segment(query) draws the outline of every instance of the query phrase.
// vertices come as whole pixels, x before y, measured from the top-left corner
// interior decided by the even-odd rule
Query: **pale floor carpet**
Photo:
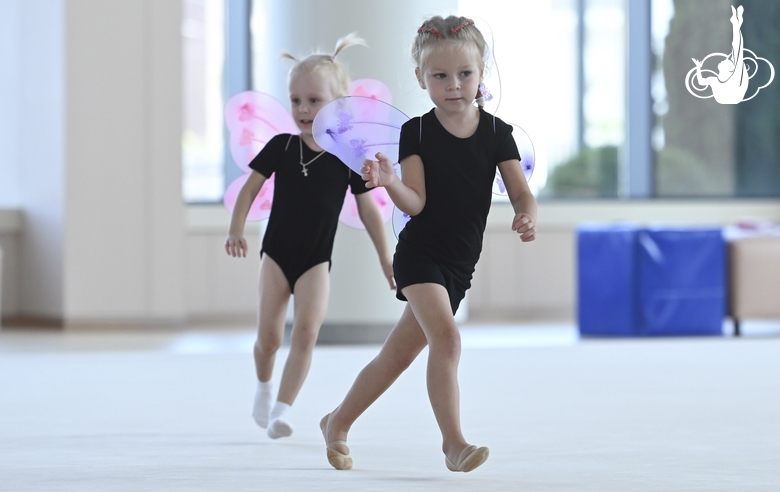
[[[201,330],[182,333],[67,333],[16,331],[0,331],[0,491],[170,491],[337,491],[780,491],[780,332],[772,328],[742,338],[579,340],[573,328],[568,326],[464,327],[460,372],[463,428],[468,440],[491,448],[490,460],[469,475],[446,471],[438,432],[425,389],[425,353],[355,425],[349,438],[356,469],[342,473],[329,467],[317,422],[341,400],[358,371],[377,353],[378,345],[317,347],[311,373],[293,409],[294,435],[286,440],[272,441],[249,418],[254,390],[251,331]],[[287,353],[284,348],[278,356],[276,378]]]

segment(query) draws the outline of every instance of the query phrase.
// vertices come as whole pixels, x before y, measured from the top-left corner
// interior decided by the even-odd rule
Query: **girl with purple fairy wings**
[[[434,106],[430,112],[402,123],[397,151],[401,169],[401,178],[395,173],[394,160],[383,151],[363,163],[361,171],[369,187],[384,187],[397,207],[411,218],[400,233],[393,264],[398,298],[408,303],[376,358],[361,371],[341,404],[321,420],[320,425],[325,441],[328,461],[336,470],[352,469],[353,461],[346,443],[347,434],[358,417],[393,384],[424,348],[428,347],[427,380],[428,394],[442,437],[442,449],[447,470],[469,473],[488,459],[488,447],[469,444],[461,431],[459,391],[457,375],[460,352],[460,337],[454,315],[468,288],[479,256],[497,167],[500,172],[515,214],[511,227],[524,243],[535,240],[537,207],[524,174],[511,126],[474,105],[484,73],[485,40],[470,18],[452,16],[445,18],[436,16],[426,21],[418,30],[412,52],[416,66],[415,73],[421,89],[426,90]],[[351,139],[346,142],[361,153],[368,149],[368,139]],[[324,131],[323,142],[339,139],[339,125],[335,123],[330,134]],[[345,120],[343,129],[356,123]]]

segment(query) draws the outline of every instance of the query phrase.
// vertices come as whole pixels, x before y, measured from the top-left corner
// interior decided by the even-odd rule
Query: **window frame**
[[[252,58],[251,53],[251,0],[225,0],[225,67],[223,91],[223,103],[226,103],[234,95],[251,89]],[[227,127],[224,123],[224,164],[225,190],[236,179],[244,173],[233,161],[230,146],[230,135]]]

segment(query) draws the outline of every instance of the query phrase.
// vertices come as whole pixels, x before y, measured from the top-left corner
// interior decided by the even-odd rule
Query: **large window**
[[[775,69],[780,68],[780,2],[759,0],[743,0],[732,5],[744,7],[741,25],[735,31],[731,0],[652,0],[652,33],[655,64],[652,82],[653,107],[655,118],[652,139],[655,156],[655,179],[656,197],[760,197],[780,195],[780,81],[776,80],[756,93],[760,87],[768,82],[772,72],[767,62],[774,64]],[[713,96],[713,85],[725,85],[727,66],[722,74],[718,65],[734,52],[735,34],[742,37],[749,81],[746,93],[735,100],[755,97],[734,104],[719,102]],[[702,61],[702,78],[709,87],[696,81],[693,58]]]
[[[559,36],[559,42],[551,44],[551,58],[571,64],[553,72],[569,76],[571,91],[558,87],[555,93],[562,94],[553,113],[561,115],[557,137],[551,129],[550,144],[549,177],[539,196],[543,198],[617,197],[625,198],[708,197],[763,197],[780,195],[780,82],[768,83],[773,74],[772,63],[780,69],[780,2],[749,0],[740,2],[744,9],[740,27],[749,83],[743,101],[719,102],[712,95],[719,73],[718,64],[735,51],[731,0],[552,0],[550,29]],[[692,81],[693,58],[703,61],[704,78],[713,77],[709,88],[687,89],[698,82]],[[565,120],[577,113],[574,125]],[[570,137],[572,128],[577,132],[575,140]],[[573,101],[573,109],[563,107]]]
[[[183,58],[183,133],[182,137],[183,195],[186,202],[213,202],[221,200],[225,186],[225,178],[223,106],[223,78],[225,62],[225,0],[183,0],[182,42]]]
[[[549,65],[547,79],[550,84],[550,127],[548,176],[539,194],[540,198],[605,198],[618,196],[618,179],[620,150],[625,141],[626,21],[626,14],[623,0],[553,0],[551,4]]]
[[[774,81],[749,100],[736,104],[721,104],[713,98],[700,99],[686,89],[686,75],[694,66],[692,58],[701,60],[713,53],[729,54],[732,50],[731,1],[723,0],[516,0],[512,15],[507,15],[498,0],[459,0],[459,10],[488,24],[499,68],[488,80],[489,87],[502,96],[498,116],[524,127],[536,145],[537,169],[531,184],[540,199],[707,197],[760,197],[780,195],[780,80]],[[288,12],[282,4],[269,0],[184,0],[186,18],[183,24],[185,67],[184,197],[190,202],[220,200],[225,186],[238,172],[225,150],[222,110],[226,96],[249,88],[249,3],[254,5],[251,18],[254,46],[269,44],[276,29],[294,28],[283,23],[300,22],[299,15]],[[780,68],[780,1],[742,0],[745,15],[740,30],[746,50]],[[266,68],[277,61],[261,57],[267,50],[255,49],[253,85],[283,93],[283,78]],[[746,63],[751,77],[748,96],[769,79],[768,65],[760,60]],[[702,69],[718,72],[716,57],[707,58]]]

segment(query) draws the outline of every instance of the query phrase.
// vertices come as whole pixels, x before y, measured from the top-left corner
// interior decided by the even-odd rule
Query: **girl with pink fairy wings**
[[[312,136],[312,123],[320,109],[330,101],[349,94],[349,77],[337,57],[344,48],[364,42],[352,34],[339,40],[333,54],[313,54],[301,61],[288,54],[282,55],[295,61],[289,75],[289,92],[294,126],[280,133],[271,121],[274,135],[252,160],[234,204],[225,250],[231,257],[245,257],[249,248],[243,235],[245,222],[261,189],[274,178],[273,199],[261,252],[258,336],[253,350],[258,384],[252,415],[255,421],[273,439],[290,436],[294,430],[288,415],[309,371],[314,346],[328,306],[331,256],[337,224],[348,186],[354,195],[360,217],[376,248],[384,274],[391,289],[395,288],[390,251],[387,245],[382,217],[361,177],[346,167],[340,160],[317,145]],[[283,341],[287,307],[291,294],[295,295],[293,324],[288,358],[285,364],[275,404],[271,381],[276,354]],[[252,112],[249,104],[244,102],[238,105],[236,120],[262,117]],[[249,131],[245,129],[234,137],[245,144],[252,138]]]

